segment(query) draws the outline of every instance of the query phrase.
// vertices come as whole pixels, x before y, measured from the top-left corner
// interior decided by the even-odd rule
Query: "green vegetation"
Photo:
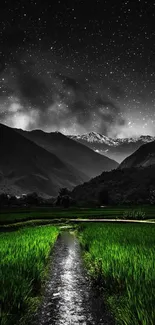
[[[155,304],[155,262],[154,258],[155,254],[155,226],[147,224],[113,224],[105,223],[103,224],[97,224],[81,225],[81,231],[79,234],[80,239],[84,249],[84,259],[90,274],[101,290],[101,287],[108,303],[114,314],[118,324],[125,325],[155,325],[155,312],[154,308]]]
[[[38,300],[38,296],[40,295],[41,285],[44,277],[47,264],[52,245],[53,245],[57,237],[59,231],[57,227],[51,226],[43,226],[45,227],[27,228],[11,233],[4,233],[0,234],[0,286],[1,318],[2,316],[1,323],[3,325],[14,324],[19,323],[19,318],[24,316],[26,312],[30,311],[35,305]]]
[[[155,206],[147,205],[149,206],[137,207],[133,206],[127,207],[122,206],[112,207],[111,206],[103,208],[71,208],[67,209],[53,208],[36,208],[38,207],[24,209],[22,208],[8,209],[4,210],[0,215],[0,225],[9,224],[17,222],[20,222],[32,220],[43,220],[47,219],[52,221],[56,219],[60,220],[61,219],[64,221],[69,219],[84,218],[118,218],[122,219],[122,218],[126,212],[127,219],[136,219],[138,216],[140,220],[142,216],[138,215],[132,216],[132,211],[136,212],[140,210],[145,214],[145,219],[155,219]]]

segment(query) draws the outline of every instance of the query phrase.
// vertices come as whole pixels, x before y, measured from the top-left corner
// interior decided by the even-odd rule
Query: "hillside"
[[[99,176],[93,179],[88,182],[78,186],[73,189],[72,193],[72,197],[76,200],[78,204],[83,205],[95,205],[99,203],[99,198],[102,199],[100,204],[139,204],[150,203],[155,202],[155,166],[144,167],[112,170],[111,172],[104,172]]]
[[[155,141],[148,143],[140,147],[138,150],[128,157],[120,164],[119,169],[129,168],[134,167],[138,167],[142,166],[143,167],[147,167],[155,164]]]
[[[0,159],[0,192],[10,192],[13,194],[23,193],[35,191],[42,195],[56,195],[60,187],[66,187],[71,188],[84,180],[85,176],[73,167],[67,164],[55,155],[40,147],[33,142],[27,139],[13,129],[0,124],[0,148],[1,152]]]

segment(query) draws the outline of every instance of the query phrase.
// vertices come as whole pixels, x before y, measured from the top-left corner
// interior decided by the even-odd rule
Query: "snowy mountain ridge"
[[[147,143],[155,140],[155,137],[148,135],[142,135],[138,137],[122,138],[116,138],[116,139],[109,137],[106,136],[96,132],[91,132],[81,135],[69,135],[68,137],[78,141],[81,140],[93,143],[98,143],[105,144],[111,146],[118,146],[121,144],[130,143],[134,143],[140,141],[144,143]]]
[[[148,135],[143,135],[135,137],[123,138],[114,138],[108,137],[99,133],[94,132],[90,132],[82,135],[69,135],[68,137],[89,147],[95,151],[119,162],[119,163],[123,161],[126,157],[130,155],[141,146],[144,144],[151,142],[155,140],[155,137]]]

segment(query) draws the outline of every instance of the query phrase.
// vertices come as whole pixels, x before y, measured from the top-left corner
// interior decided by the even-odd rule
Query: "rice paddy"
[[[79,237],[84,249],[84,258],[87,268],[95,283],[103,291],[103,295],[106,297],[107,303],[113,312],[117,322],[117,324],[126,325],[155,325],[155,270],[155,225],[110,224],[106,224],[96,224],[82,225]]]
[[[111,206],[100,208],[75,208],[63,209],[51,207],[41,207],[35,208],[37,207],[31,208],[30,207],[24,208],[15,208],[9,209],[7,208],[0,212],[0,226],[5,225],[28,221],[35,220],[52,220],[50,221],[56,220],[60,220],[64,221],[72,218],[76,219],[81,218],[87,218],[91,219],[98,218],[107,218],[112,219],[110,218],[129,219],[155,219],[155,205],[151,206],[142,206],[144,207],[139,206],[135,207],[136,206],[130,207],[125,206],[109,207]]]
[[[4,233],[0,234],[0,259],[1,263],[0,270],[0,284],[1,322],[2,325],[19,324],[19,320],[28,310],[34,303],[34,302],[40,294],[41,285],[44,277],[47,264],[50,252],[59,232],[58,228],[53,226],[43,226],[45,227],[28,228],[10,233]]]
[[[85,224],[81,223],[79,227],[78,235],[83,248],[83,256],[88,272],[92,278],[94,283],[102,293],[110,309],[113,313],[118,325],[155,325],[155,313],[154,309],[155,303],[155,224],[107,223],[90,223]],[[0,271],[0,281],[1,325],[22,325],[29,324],[29,318],[26,318],[28,314],[32,314],[40,303],[41,291],[42,285],[47,276],[49,255],[59,233],[59,228],[55,226],[48,225],[44,226],[31,227],[22,228],[17,231],[2,233],[0,235],[0,258],[1,262]]]

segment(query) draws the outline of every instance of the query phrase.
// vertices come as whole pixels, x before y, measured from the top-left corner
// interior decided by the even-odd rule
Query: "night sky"
[[[146,134],[155,135],[155,0],[134,0],[116,1],[108,0],[62,0],[58,1],[52,0],[11,0],[1,2],[0,7],[0,122],[11,126],[29,130],[39,128],[48,132],[57,130],[66,134],[81,134],[94,131],[113,137],[126,137]]]

